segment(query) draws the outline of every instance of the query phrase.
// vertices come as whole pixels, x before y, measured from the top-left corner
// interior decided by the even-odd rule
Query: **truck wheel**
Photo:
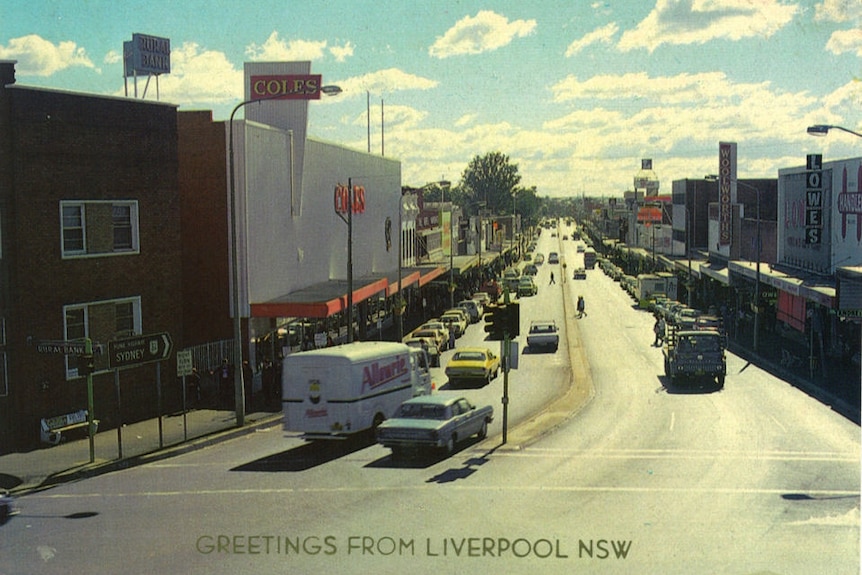
[[[382,424],[385,419],[384,415],[380,413],[377,413],[374,417],[372,423],[372,431],[374,430]]]
[[[477,435],[480,441],[487,437],[487,429],[488,427],[487,420],[484,420],[480,429]]]

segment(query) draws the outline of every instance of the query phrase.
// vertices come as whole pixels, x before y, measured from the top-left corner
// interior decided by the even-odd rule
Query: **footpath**
[[[282,413],[256,412],[245,415],[244,427],[236,427],[236,413],[227,410],[195,409],[187,412],[163,416],[160,424],[157,418],[124,425],[119,432],[114,429],[97,432],[94,437],[94,461],[90,462],[90,442],[85,432],[78,438],[26,452],[11,453],[0,456],[0,489],[18,495],[49,488],[57,484],[86,478],[174,456],[228,440],[261,429],[281,424]]]

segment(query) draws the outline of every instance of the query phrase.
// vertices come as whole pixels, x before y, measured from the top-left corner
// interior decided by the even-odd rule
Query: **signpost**
[[[187,428],[187,382],[186,377],[193,374],[193,359],[191,350],[182,350],[177,352],[176,356],[177,362],[177,376],[182,378],[183,423],[184,431],[184,440],[188,441]]]
[[[109,365],[110,369],[118,370],[122,368],[136,367],[145,363],[158,362],[168,359],[173,351],[173,343],[169,333],[164,332],[141,335],[110,341],[108,345]],[[163,429],[161,411],[161,364],[157,363],[157,384],[159,436],[159,448],[163,447]],[[117,384],[118,403],[119,407],[119,377],[115,376]],[[122,442],[119,438],[119,449],[122,454]],[[119,433],[120,425],[118,431],[118,438],[120,437]]]
[[[77,355],[79,360],[78,374],[87,376],[88,416],[89,460],[92,464],[95,460],[94,436],[95,432],[93,384],[92,373],[93,343],[89,337],[79,341],[51,340],[37,340],[35,344],[38,353],[69,355]]]

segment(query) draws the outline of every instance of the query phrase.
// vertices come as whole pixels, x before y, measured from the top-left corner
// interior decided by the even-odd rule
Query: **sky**
[[[183,110],[212,110],[215,120],[225,120],[243,97],[243,63],[255,61],[311,61],[311,72],[322,75],[324,84],[342,87],[341,94],[310,103],[308,132],[311,137],[401,160],[403,185],[418,186],[445,179],[456,185],[471,159],[499,151],[518,166],[522,186],[535,187],[540,196],[618,196],[632,188],[643,159],[650,158],[662,193],[670,193],[672,181],[717,173],[719,141],[737,142],[739,178],[776,178],[779,168],[804,165],[806,154],[817,153],[826,161],[862,156],[862,138],[835,129],[823,138],[806,134],[809,124],[831,124],[862,132],[862,0],[433,0],[252,0],[241,2],[170,0],[0,0],[0,60],[17,60],[17,84],[116,97],[134,93],[135,79],[123,79],[122,46],[135,32],[171,39],[171,73],[158,77],[158,98]],[[137,79],[138,97],[156,99],[155,80]]]

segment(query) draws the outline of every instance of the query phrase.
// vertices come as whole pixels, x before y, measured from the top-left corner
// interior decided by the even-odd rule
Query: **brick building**
[[[120,371],[121,412],[118,408],[114,371],[108,368],[107,342],[135,333],[169,332],[176,348],[181,347],[183,322],[181,241],[177,149],[177,110],[173,105],[20,86],[15,83],[15,61],[0,61],[0,328],[0,453],[39,442],[39,420],[87,408],[86,378],[80,376],[77,356],[37,352],[36,340],[78,340],[87,336],[104,352],[95,354],[94,412],[101,429],[155,415],[157,403],[156,371],[152,363]],[[162,373],[162,403],[169,406],[180,393],[171,368]]]

